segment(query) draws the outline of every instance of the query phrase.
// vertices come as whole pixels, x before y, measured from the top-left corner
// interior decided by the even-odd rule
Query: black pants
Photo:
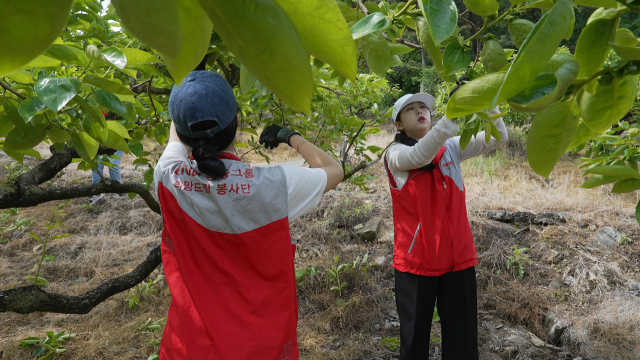
[[[461,271],[450,272],[440,276],[422,276],[395,270],[396,301],[400,322],[400,360],[428,360],[431,324],[435,304],[437,299],[438,312],[441,320],[442,338],[442,360],[478,360],[477,305],[475,266]]]

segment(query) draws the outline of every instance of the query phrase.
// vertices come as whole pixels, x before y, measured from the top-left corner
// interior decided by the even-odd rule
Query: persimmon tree
[[[396,3],[329,0],[139,0],[113,0],[107,8],[97,1],[51,0],[14,1],[0,0],[0,84],[2,91],[0,113],[0,135],[3,151],[19,162],[26,156],[41,157],[34,147],[43,142],[50,143],[53,155],[25,174],[0,182],[0,208],[33,206],[49,201],[75,198],[110,192],[141,196],[153,211],[160,212],[146,182],[120,183],[104,180],[97,184],[50,188],[42,185],[75,160],[83,170],[95,169],[99,162],[113,167],[106,157],[118,149],[136,156],[135,165],[146,166],[148,183],[154,164],[140,140],[153,139],[160,144],[166,142],[170,120],[166,105],[172,88],[194,69],[218,71],[234,86],[245,120],[249,140],[235,145],[248,151],[259,151],[256,128],[276,121],[293,127],[338,158],[349,181],[366,187],[366,178],[360,171],[380,160],[385,149],[366,145],[366,135],[380,131],[375,127],[389,115],[380,113],[380,100],[389,89],[381,77],[401,62],[399,54],[424,49],[442,80],[461,85],[446,105],[446,116],[460,119],[462,137],[466,142],[482,130],[498,135],[489,118],[482,110],[496,106],[534,113],[526,151],[532,169],[547,177],[564,152],[606,142],[608,152],[585,162],[590,183],[616,183],[617,189],[632,191],[640,187],[640,175],[633,163],[638,148],[631,138],[607,138],[601,135],[619,122],[635,102],[640,61],[639,40],[628,29],[618,29],[621,14],[640,11],[639,1],[591,0],[560,0],[514,1],[501,14],[496,0],[464,0],[466,11],[460,12],[453,0],[411,0]],[[161,263],[159,248],[155,248],[135,270],[77,297],[49,293],[37,286],[25,286],[0,292],[0,311],[86,313],[109,296],[135,286]],[[560,41],[574,33],[574,5],[598,7],[581,33],[574,54],[557,53]],[[517,49],[503,49],[489,32],[498,24],[506,24]],[[470,11],[483,18],[482,26],[465,38],[459,31]],[[544,13],[536,23],[518,18],[519,14],[538,8]],[[418,44],[404,40],[403,33],[416,31]],[[476,44],[476,56],[471,56],[472,42]]]

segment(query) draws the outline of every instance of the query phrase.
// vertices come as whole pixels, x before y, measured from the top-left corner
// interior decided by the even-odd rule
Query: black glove
[[[264,144],[267,149],[272,149],[277,147],[281,143],[287,143],[290,147],[289,139],[294,135],[300,135],[300,133],[294,131],[280,126],[273,124],[264,129],[259,138],[259,143]]]

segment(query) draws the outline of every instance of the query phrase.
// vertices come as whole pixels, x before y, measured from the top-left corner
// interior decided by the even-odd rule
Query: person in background
[[[429,344],[432,319],[436,302],[442,330],[442,360],[478,360],[477,303],[475,266],[478,262],[474,241],[467,216],[465,193],[460,163],[465,160],[488,152],[505,143],[508,136],[502,117],[493,120],[501,139],[492,138],[488,145],[483,132],[478,133],[463,150],[460,144],[459,129],[455,121],[444,117],[431,130],[431,112],[434,99],[429,93],[406,94],[395,102],[392,113],[397,131],[395,142],[385,154],[385,165],[389,179],[393,205],[394,239],[395,296],[400,322],[400,360],[421,360],[429,358]],[[498,107],[489,114],[498,114]]]
[[[161,343],[160,360],[200,359],[242,359],[295,360],[299,358],[296,333],[298,312],[294,264],[295,242],[290,235],[288,223],[317,207],[323,193],[335,187],[343,178],[343,170],[335,160],[294,131],[275,125],[266,127],[258,140],[269,149],[285,143],[294,148],[309,164],[310,168],[291,166],[254,167],[242,162],[235,152],[234,145],[238,126],[237,105],[232,89],[221,75],[209,71],[193,71],[170,93],[169,112],[173,121],[167,146],[157,164],[154,177],[162,212],[163,224],[161,251],[164,270],[172,298]]]
[[[121,182],[121,176],[119,166],[123,155],[123,151],[119,150],[113,154],[119,157],[115,158],[109,157],[108,160],[116,166],[108,167],[109,171],[109,178],[113,181]],[[90,198],[89,203],[91,205],[104,198],[104,194],[98,194],[100,195],[95,195]],[[100,175],[96,172],[92,170],[92,184],[95,184],[101,181]],[[98,171],[101,175],[103,173],[104,165],[102,164],[98,164]],[[125,196],[122,194],[114,194],[118,198],[122,198]]]

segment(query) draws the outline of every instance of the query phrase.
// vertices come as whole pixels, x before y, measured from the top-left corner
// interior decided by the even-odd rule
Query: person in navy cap
[[[289,222],[316,208],[322,194],[336,186],[343,178],[342,168],[334,159],[292,130],[275,125],[267,126],[260,137],[260,143],[271,149],[283,142],[294,148],[309,164],[310,168],[291,166],[252,167],[242,162],[234,152],[234,143],[238,126],[237,105],[232,88],[220,74],[207,71],[194,71],[178,86],[173,88],[169,102],[169,112],[173,121],[168,144],[155,169],[154,178],[162,210],[163,226],[161,249],[165,275],[171,291],[172,299],[161,344],[160,359],[253,359],[294,360],[299,358],[296,333],[298,311],[294,265],[295,243],[289,232]]]

